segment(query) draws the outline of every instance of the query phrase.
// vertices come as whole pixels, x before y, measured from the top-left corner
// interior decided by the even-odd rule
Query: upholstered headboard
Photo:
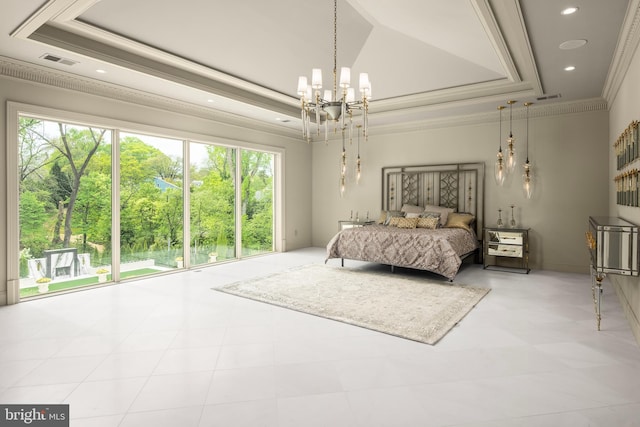
[[[465,212],[472,213],[476,218],[475,226],[478,238],[482,239],[482,230],[484,226],[484,163],[456,163],[450,164],[386,167],[382,168],[382,210],[400,210],[405,203],[418,206],[435,205],[452,208],[459,212]]]

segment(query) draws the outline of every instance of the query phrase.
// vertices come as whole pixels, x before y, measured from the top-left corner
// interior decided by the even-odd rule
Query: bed
[[[460,268],[464,259],[474,255],[476,262],[481,262],[481,243],[478,236],[482,236],[484,217],[484,163],[463,163],[457,164],[392,167],[382,168],[382,196],[381,217],[375,224],[345,229],[336,234],[328,243],[326,263],[329,259],[340,258],[343,266],[345,259],[358,260],[390,265],[392,269],[397,266],[429,271],[453,280]]]

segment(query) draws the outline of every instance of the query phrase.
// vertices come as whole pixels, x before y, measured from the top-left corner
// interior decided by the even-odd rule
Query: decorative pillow
[[[399,223],[401,219],[405,219],[403,217],[399,216],[394,216],[389,219],[388,226],[398,226]]]
[[[385,221],[387,217],[387,211],[381,211],[377,221],[377,224],[384,224]]]
[[[441,214],[442,213],[436,212],[429,212],[425,211],[419,216],[422,218],[436,218],[438,219],[438,223],[440,222]]]
[[[441,214],[440,219],[440,225],[444,225],[447,221],[447,217],[449,214],[454,212],[454,208],[448,208],[439,206],[431,205],[426,205],[424,209],[424,212],[434,212],[439,213]]]
[[[408,218],[404,217],[406,218],[400,218],[398,222],[397,227],[400,228],[411,229],[416,228],[419,219],[418,217]]]
[[[404,204],[401,209],[402,212],[409,213],[417,213],[419,214],[424,211],[424,208],[423,208],[419,206],[407,204]]]
[[[419,228],[434,229],[438,228],[439,221],[439,217],[428,217],[424,218],[419,218],[416,227]]]
[[[392,218],[397,217],[397,218],[404,217],[404,213],[400,211],[387,211],[387,213],[385,221],[383,224],[386,225],[391,225],[389,224],[392,219]]]
[[[422,214],[418,213],[407,212],[405,216],[405,218],[418,218],[422,216],[420,215]]]
[[[472,214],[464,213],[450,213],[448,216],[446,225],[443,227],[452,228],[461,228],[471,232],[470,224],[476,219]]]

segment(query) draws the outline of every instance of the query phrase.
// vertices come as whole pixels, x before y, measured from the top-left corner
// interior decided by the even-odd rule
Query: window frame
[[[236,148],[236,173],[239,174],[239,164],[241,150],[263,151],[274,155],[273,214],[273,252],[285,251],[284,229],[285,221],[284,209],[285,197],[284,188],[285,148],[259,144],[238,140],[191,132],[185,130],[164,128],[147,124],[113,119],[65,110],[9,101],[7,105],[7,144],[6,148],[7,194],[7,239],[6,243],[7,265],[7,304],[14,304],[20,302],[19,289],[19,223],[18,132],[20,116],[27,116],[39,119],[109,129],[113,134],[112,149],[112,206],[119,206],[120,174],[119,150],[121,133],[135,133],[181,140],[183,144],[183,195],[183,228],[185,247],[185,267],[189,267],[190,219],[190,195],[189,191],[190,173],[189,142]],[[120,260],[120,244],[119,231],[120,215],[118,209],[112,209],[112,258]],[[236,196],[235,205],[236,213],[235,230],[237,247],[241,244],[242,232],[240,218],[237,214],[241,211],[241,200]],[[120,283],[119,270],[114,272],[114,283]],[[241,251],[237,251],[235,261],[244,258]]]

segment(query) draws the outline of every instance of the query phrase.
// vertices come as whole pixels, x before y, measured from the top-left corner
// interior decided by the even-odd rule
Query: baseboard
[[[614,280],[610,280],[611,283],[617,295],[622,307],[624,314],[628,321],[633,334],[639,346],[640,346],[640,321],[633,310],[627,298],[620,285]]]

